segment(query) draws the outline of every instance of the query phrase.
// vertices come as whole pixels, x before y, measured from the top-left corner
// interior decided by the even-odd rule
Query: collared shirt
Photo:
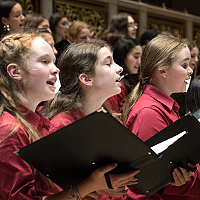
[[[109,108],[111,110],[118,113],[122,113],[122,109],[123,109],[124,102],[126,99],[128,95],[128,93],[126,87],[122,81],[120,82],[121,84],[121,91],[120,93],[115,95],[111,97],[106,100],[106,104]]]
[[[167,126],[175,121],[179,118],[178,109],[179,111],[179,105],[169,96],[155,87],[151,85],[147,84],[145,89],[142,95],[141,96],[132,108],[125,126],[141,139],[145,141],[163,129]]]
[[[131,110],[128,119],[125,126],[141,139],[145,141],[175,121],[179,118],[178,109],[179,111],[179,105],[170,97],[155,87],[151,85],[147,85],[143,93]],[[132,199],[140,199],[142,200],[147,199],[158,200],[156,199],[171,200],[200,200],[200,168],[197,164],[197,170],[184,185],[178,187],[170,184],[164,187],[164,191],[162,195],[156,193],[149,198],[144,195],[137,189],[133,186],[130,186],[130,188],[134,193],[125,196],[125,200]]]
[[[33,142],[33,140],[28,132],[24,128],[23,126],[16,121],[15,117],[8,112],[4,111],[0,118],[0,137],[1,141],[0,146],[0,168],[1,172],[0,185],[0,200],[7,200],[42,200],[44,196],[50,195],[52,193],[47,185],[43,180],[36,170],[22,159],[13,153],[15,151]],[[41,114],[37,112],[33,112],[25,107],[19,104],[20,111],[26,115],[26,120],[40,133],[40,137],[43,137],[49,134],[50,122],[48,119]],[[8,135],[17,127],[17,129],[9,137]]]
[[[55,116],[51,121],[51,124],[50,133],[52,133],[59,129],[72,123],[78,120],[87,115],[83,110],[78,111],[74,110],[73,111],[60,113]],[[123,200],[123,196],[116,197],[112,197],[107,195],[101,194],[98,195],[98,200]],[[93,200],[93,198],[89,196],[85,196],[87,197],[82,198],[82,200]]]

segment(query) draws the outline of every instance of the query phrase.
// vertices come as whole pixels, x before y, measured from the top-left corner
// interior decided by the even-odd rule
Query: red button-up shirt
[[[147,84],[145,89],[143,93],[131,110],[128,119],[125,126],[141,139],[145,141],[175,121],[179,118],[178,109],[179,111],[179,105],[170,97],[155,87]],[[162,195],[156,193],[149,198],[142,194],[139,190],[132,186],[130,188],[134,193],[126,195],[125,199],[151,199],[155,200],[159,199],[170,200],[176,200],[180,199],[181,200],[200,200],[200,169],[198,164],[197,166],[197,170],[184,185],[177,187],[170,184],[166,186]]]
[[[7,112],[3,112],[0,118],[0,137],[1,141],[0,146],[0,183],[0,200],[42,200],[44,196],[46,196],[52,193],[46,184],[36,170],[22,159],[13,153],[15,151],[33,142],[29,134],[16,120],[14,116]],[[21,112],[26,113],[26,120],[39,132],[41,137],[43,137],[49,134],[50,122],[48,119],[39,113],[35,113],[21,105],[19,105]],[[8,136],[13,130],[13,129],[18,126],[20,127],[12,135],[8,137]]]

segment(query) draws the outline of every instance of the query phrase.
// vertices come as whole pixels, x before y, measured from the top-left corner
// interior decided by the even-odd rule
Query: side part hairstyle
[[[56,28],[57,25],[60,20],[65,17],[65,16],[59,13],[55,13],[51,15],[49,19],[50,29],[51,29],[54,40],[55,40]]]
[[[12,9],[17,3],[15,0],[1,0],[0,3],[0,37],[1,37],[5,34],[7,33],[4,30],[4,24],[2,22],[2,17],[9,18],[9,15]]]
[[[46,18],[40,14],[36,13],[30,13],[32,14],[27,14],[25,18],[24,29],[25,31],[29,29],[30,28],[38,28],[38,27]]]
[[[182,38],[182,42],[186,44],[187,44],[188,47],[190,51],[195,47],[197,47],[196,43],[194,42],[196,41],[191,40],[188,38],[184,38],[183,40]]]
[[[116,63],[123,68],[123,72],[120,74],[123,75],[128,73],[128,69],[125,64],[124,61],[128,53],[137,46],[140,45],[139,41],[130,37],[126,36],[127,37],[120,38],[115,45],[113,51],[113,58],[115,62]]]
[[[110,22],[108,30],[108,33],[115,32],[119,32],[125,35],[127,35],[128,31],[127,29],[128,25],[128,18],[129,14],[127,13],[120,13],[114,16],[113,17]]]
[[[57,65],[60,70],[60,80],[61,86],[60,90],[56,94],[55,98],[47,104],[47,118],[52,119],[56,114],[63,112],[67,112],[76,109],[77,111],[82,108],[82,104],[81,100],[82,96],[81,83],[80,85],[79,75],[84,73],[88,75],[94,75],[95,71],[95,67],[97,63],[98,57],[98,53],[101,48],[106,47],[110,48],[107,43],[101,40],[89,40],[91,41],[75,44],[71,44],[62,54],[58,61],[58,65]]]
[[[188,46],[184,43],[183,43],[181,39],[176,37],[163,35],[159,35],[150,41],[145,47],[142,55],[141,62],[141,77],[140,81],[133,90],[130,94],[126,102],[124,111],[123,112],[123,118],[122,120],[124,124],[125,124],[128,117],[130,111],[134,104],[135,104],[142,94],[145,88],[146,83],[147,84],[151,84],[151,82],[157,70],[168,70],[171,65],[183,48],[187,47]]]
[[[31,137],[35,140],[39,139],[39,136],[36,130],[25,120],[25,115],[20,112],[18,108],[18,104],[19,100],[22,102],[26,102],[26,99],[21,95],[16,86],[14,82],[7,72],[7,67],[10,63],[14,63],[18,65],[25,73],[30,73],[27,64],[27,60],[31,53],[31,45],[33,40],[38,36],[34,34],[17,33],[6,36],[1,40],[0,45],[0,117],[4,110],[12,114],[16,119],[19,122],[13,130],[11,130],[11,134],[15,132],[19,128],[20,124],[29,132]],[[19,86],[22,87],[19,81]]]
[[[84,30],[85,28],[90,29],[89,25],[82,21],[74,21],[70,26],[67,32],[66,36],[68,40],[72,43],[77,43],[77,38],[83,28]]]
[[[200,107],[200,76],[198,76],[192,80],[190,84],[189,88],[186,95],[186,104],[187,112],[189,112],[189,111],[193,113],[199,109]]]

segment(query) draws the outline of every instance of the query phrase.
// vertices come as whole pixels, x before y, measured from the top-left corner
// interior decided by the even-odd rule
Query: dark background
[[[156,5],[162,7],[162,3],[165,3],[165,6],[169,9],[175,10],[178,11],[184,12],[184,9],[187,9],[187,13],[195,15],[200,16],[200,0],[140,0],[144,3],[147,3],[152,5]]]

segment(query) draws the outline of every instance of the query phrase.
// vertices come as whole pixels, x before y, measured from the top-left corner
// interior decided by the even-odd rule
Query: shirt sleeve
[[[28,145],[30,142],[28,133],[22,129],[18,129],[17,131],[0,143],[0,156],[1,154],[0,163],[1,174],[0,183],[0,199],[5,200],[42,200],[44,196],[51,194],[49,193],[45,193],[42,187],[45,185],[43,181],[37,180],[41,177],[34,174],[35,170],[27,163],[22,159],[13,153],[15,151],[24,146]],[[10,130],[7,126],[3,126],[5,127],[0,127],[1,132],[1,136],[9,134]],[[41,184],[41,190],[38,190],[36,180]]]

